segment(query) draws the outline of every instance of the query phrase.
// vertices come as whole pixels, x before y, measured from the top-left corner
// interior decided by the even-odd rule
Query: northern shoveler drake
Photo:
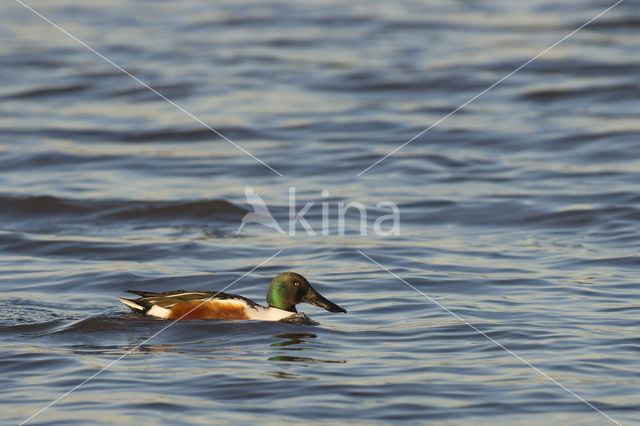
[[[134,312],[165,319],[180,320],[203,319],[225,319],[278,321],[297,313],[296,304],[306,302],[323,308],[331,312],[346,312],[346,310],[325,298],[314,289],[302,275],[292,272],[286,272],[278,275],[271,281],[266,298],[269,307],[264,307],[244,297],[238,295],[212,291],[186,291],[182,290],[159,293],[127,290],[127,292],[142,296],[137,299],[117,298],[131,308]]]

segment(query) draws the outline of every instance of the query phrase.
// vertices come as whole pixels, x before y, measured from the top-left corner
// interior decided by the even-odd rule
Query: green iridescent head
[[[304,302],[312,304],[323,308],[331,312],[342,312],[346,313],[346,310],[326,299],[315,290],[302,275],[292,272],[287,272],[277,275],[271,282],[267,294],[267,302],[270,307],[281,309],[292,312],[297,312],[295,305]]]

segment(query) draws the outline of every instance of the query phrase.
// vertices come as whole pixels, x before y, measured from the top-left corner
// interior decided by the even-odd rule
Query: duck
[[[136,299],[118,298],[121,302],[130,307],[133,312],[163,319],[178,320],[211,319],[279,321],[298,313],[295,305],[305,302],[325,309],[330,312],[347,312],[345,309],[325,298],[312,287],[304,276],[294,272],[285,272],[278,275],[271,281],[266,295],[267,307],[262,306],[245,297],[234,294],[212,291],[190,291],[180,290],[157,293],[133,290],[125,291],[142,297]]]

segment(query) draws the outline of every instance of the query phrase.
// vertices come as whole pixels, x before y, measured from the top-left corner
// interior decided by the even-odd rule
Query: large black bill
[[[306,296],[303,299],[303,301],[323,308],[331,312],[342,312],[346,313],[347,311],[334,303],[325,298],[316,291],[310,286]]]

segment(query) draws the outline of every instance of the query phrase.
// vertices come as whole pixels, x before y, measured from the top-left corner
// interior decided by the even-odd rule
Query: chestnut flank
[[[200,301],[190,301],[180,302],[172,306],[169,319],[193,320],[194,319],[224,319],[245,320],[250,319],[246,312],[245,308],[242,304],[235,302],[223,300],[209,300],[204,302]]]

